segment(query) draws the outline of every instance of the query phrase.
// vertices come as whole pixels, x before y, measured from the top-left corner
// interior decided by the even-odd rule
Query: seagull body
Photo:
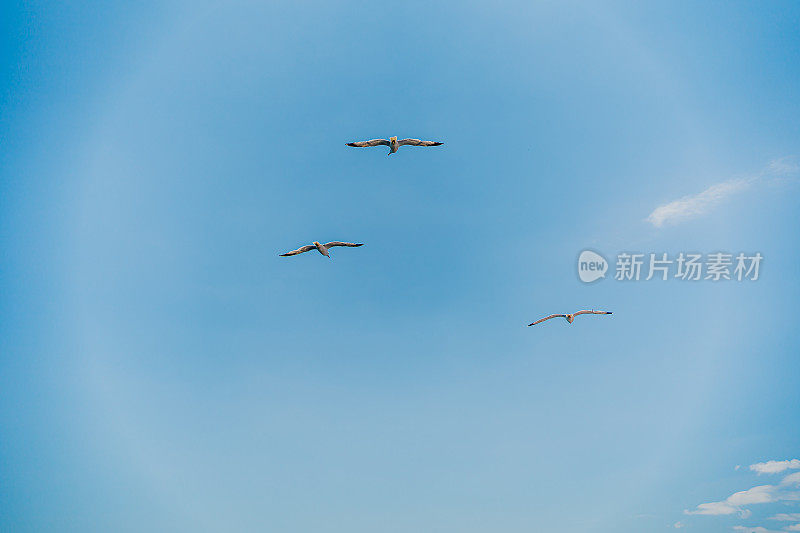
[[[372,147],[381,145],[390,146],[390,152],[386,155],[390,155],[396,152],[400,146],[408,145],[415,146],[439,146],[444,143],[431,141],[424,141],[417,139],[406,138],[398,141],[397,136],[394,136],[389,139],[372,139],[374,140],[347,143],[348,146],[355,147]]]
[[[576,316],[586,314],[606,314],[610,315],[612,312],[589,310],[583,310],[578,312],[570,314],[553,314],[538,320],[528,325],[528,326],[532,326],[553,318],[561,317],[566,319],[569,324],[573,322]]]
[[[315,249],[317,250],[323,255],[330,258],[329,252],[329,248],[340,246],[353,247],[359,247],[363,245],[363,243],[353,243],[337,241],[328,242],[324,244],[314,241],[313,244],[304,246],[292,251],[279,255],[283,257],[296,255]]]

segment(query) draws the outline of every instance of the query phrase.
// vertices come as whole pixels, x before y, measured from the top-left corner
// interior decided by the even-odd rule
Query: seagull
[[[311,250],[316,249],[323,255],[330,258],[329,252],[329,248],[340,246],[351,247],[358,247],[363,246],[363,243],[353,243],[337,241],[328,242],[324,244],[314,241],[313,244],[304,246],[292,251],[279,255],[283,257],[297,255]]]
[[[415,146],[439,146],[443,144],[442,142],[428,141],[423,141],[416,139],[407,138],[398,141],[397,136],[392,136],[389,140],[383,139],[375,139],[366,141],[347,143],[348,146],[355,147],[372,147],[382,145],[390,146],[390,152],[386,155],[390,155],[396,152],[400,146],[408,145]]]
[[[568,314],[553,314],[536,321],[527,326],[532,326],[553,318],[560,317],[566,318],[567,322],[571,324],[576,316],[586,314],[600,314],[609,315],[613,313],[611,312],[590,310],[582,310],[576,313]]]

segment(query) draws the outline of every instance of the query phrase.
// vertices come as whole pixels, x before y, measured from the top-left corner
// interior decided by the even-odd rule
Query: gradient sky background
[[[592,7],[577,3],[199,2],[177,3],[83,2],[5,2],[0,8],[0,497],[0,529],[11,531],[629,532],[646,533],[675,528],[712,533],[790,526],[769,516],[800,511],[797,501],[753,505],[724,516],[688,516],[683,511],[783,477],[749,471],[752,463],[797,458],[800,453],[800,347],[796,311],[800,288],[800,188],[796,176],[762,179],[694,218],[656,228],[645,220],[655,207],[730,180],[759,175],[774,161],[800,154],[800,4],[792,2],[613,3]],[[576,277],[575,258],[586,247],[604,252],[761,252],[765,259],[757,282],[603,281],[584,286]],[[351,149],[344,142],[394,135],[445,141],[442,148]],[[283,259],[276,255],[313,240],[355,240],[367,246]],[[524,327],[542,315],[594,307],[613,310],[615,315]]]

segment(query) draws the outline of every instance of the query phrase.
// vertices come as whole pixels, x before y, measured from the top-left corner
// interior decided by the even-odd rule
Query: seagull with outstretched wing
[[[355,147],[372,147],[381,145],[390,146],[390,152],[386,155],[390,155],[398,151],[399,147],[407,145],[412,146],[439,146],[443,144],[442,142],[430,141],[424,141],[417,139],[413,139],[409,138],[398,140],[395,135],[388,140],[384,139],[373,139],[368,141],[364,141],[347,143],[348,146]]]
[[[329,248],[341,246],[346,247],[358,247],[363,246],[363,243],[353,243],[338,241],[334,241],[322,244],[314,240],[313,244],[304,246],[292,251],[279,255],[283,257],[298,255],[307,252],[311,250],[316,249],[323,255],[330,258],[329,252]]]
[[[540,319],[528,325],[528,326],[532,326],[553,318],[561,317],[566,319],[569,324],[571,324],[576,316],[586,314],[598,314],[609,315],[613,313],[611,312],[591,310],[582,310],[576,313],[568,314],[553,314],[546,317]]]

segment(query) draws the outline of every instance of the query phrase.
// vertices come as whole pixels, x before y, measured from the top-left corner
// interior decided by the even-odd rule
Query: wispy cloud
[[[752,180],[746,179],[735,179],[713,185],[698,194],[686,196],[658,207],[647,217],[647,221],[657,227],[661,227],[667,224],[676,224],[683,221],[703,214],[728,197],[749,187]]]
[[[770,517],[770,520],[782,521],[793,522],[800,522],[800,513],[780,513]]]
[[[775,174],[790,174],[798,171],[798,165],[794,158],[790,157],[781,158],[772,160],[767,166],[767,172]]]
[[[800,504],[800,471],[788,473],[792,470],[800,470],[800,459],[788,459],[784,460],[771,460],[751,464],[748,470],[758,475],[779,475],[777,483],[763,484],[732,494],[723,500],[698,504],[694,509],[684,509],[684,515],[726,516],[736,515],[743,520],[753,518],[752,506],[767,504],[779,504],[793,511],[797,511]],[[772,529],[763,525],[733,525],[733,530],[740,533],[800,533],[800,512],[785,512],[774,514],[768,518],[773,522],[785,522],[777,526],[781,529]],[[685,524],[679,521],[673,524],[673,528],[683,528]],[[740,470],[739,464],[735,470]]]
[[[800,469],[800,460],[796,459],[789,460],[777,461],[774,460],[750,465],[749,469],[760,474],[773,474],[782,472],[789,469]]]
[[[705,214],[731,196],[745,190],[769,177],[785,176],[797,173],[799,168],[792,158],[782,158],[771,161],[758,175],[749,177],[733,179],[714,184],[697,194],[685,196],[657,207],[650,213],[646,220],[654,226],[658,227],[677,224],[686,220]]]
[[[770,503],[776,501],[774,493],[776,487],[772,485],[763,485],[735,493],[727,498],[726,500],[699,504],[695,510],[689,510],[685,511],[686,514],[695,515],[728,515],[738,513],[741,517],[745,518],[750,515],[750,511],[742,507],[762,503]]]
[[[683,511],[688,515],[727,515],[738,514],[742,519],[750,516],[751,512],[747,507],[752,505],[788,501],[800,501],[800,492],[792,490],[800,486],[800,472],[786,476],[778,485],[760,485],[744,491],[736,492],[724,500],[720,501],[699,504],[695,509]]]

